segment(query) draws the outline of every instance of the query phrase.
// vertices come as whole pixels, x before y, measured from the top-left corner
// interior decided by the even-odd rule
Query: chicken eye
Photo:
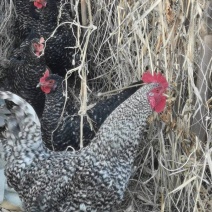
[[[157,93],[159,93],[159,88],[156,88],[155,91]]]
[[[54,82],[54,80],[49,80],[49,84],[53,84]]]

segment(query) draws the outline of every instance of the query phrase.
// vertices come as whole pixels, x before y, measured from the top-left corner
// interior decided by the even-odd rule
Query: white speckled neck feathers
[[[31,105],[30,105],[24,100],[16,95],[9,92],[0,92],[0,98],[5,99],[12,101],[16,104],[11,111],[12,114],[8,117],[7,122],[6,138],[7,140],[3,142],[4,149],[5,153],[5,159],[7,162],[6,166],[8,171],[12,171],[16,170],[15,166],[19,167],[19,172],[18,174],[14,172],[13,176],[15,175],[16,180],[21,177],[21,167],[23,170],[28,166],[30,166],[34,158],[44,158],[48,156],[48,152],[43,146],[41,137],[40,124],[39,120],[34,110]]]
[[[142,138],[142,134],[141,133],[146,125],[146,120],[153,112],[150,106],[147,98],[147,94],[152,88],[157,87],[157,84],[150,84],[143,87],[125,101],[113,111],[100,128],[95,138],[93,139],[92,144],[83,150],[85,153],[89,148],[89,152],[94,151],[98,156],[100,160],[106,160],[106,158],[116,157],[119,158],[126,159],[127,163],[131,163],[133,158],[135,157],[134,151],[135,152],[138,145]]]

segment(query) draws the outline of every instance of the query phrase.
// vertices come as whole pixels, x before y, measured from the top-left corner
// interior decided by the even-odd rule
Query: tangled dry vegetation
[[[81,11],[84,15],[82,21],[84,26],[80,25],[77,19],[73,23],[79,26],[79,32],[83,37],[83,45],[79,44],[82,51],[82,64],[74,70],[70,70],[68,75],[74,71],[78,71],[82,78],[82,90],[81,94],[82,108],[85,108],[87,98],[90,92],[101,92],[101,95],[110,95],[112,91],[120,89],[139,79],[142,74],[146,69],[163,71],[172,88],[168,95],[167,109],[164,113],[149,119],[150,124],[135,163],[135,173],[132,177],[123,202],[114,210],[127,212],[146,211],[212,211],[212,130],[211,125],[212,95],[212,58],[212,5],[209,0],[102,0],[82,0]],[[15,16],[12,0],[5,0],[0,3],[2,13],[0,17],[1,21],[0,33],[1,39],[0,56],[8,56],[11,50],[13,38],[11,36],[11,21]],[[86,82],[86,75],[88,71],[94,74],[94,78]],[[76,10],[79,1],[70,0],[73,4],[73,10]]]

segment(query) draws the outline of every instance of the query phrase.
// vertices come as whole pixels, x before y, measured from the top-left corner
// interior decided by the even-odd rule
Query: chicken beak
[[[37,88],[39,88],[43,85],[40,83],[38,83],[36,87]]]

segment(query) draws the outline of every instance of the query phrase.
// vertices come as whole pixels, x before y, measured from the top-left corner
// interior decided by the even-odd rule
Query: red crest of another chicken
[[[38,85],[37,86],[37,87],[41,87],[41,89],[44,93],[49,94],[50,92],[55,90],[57,86],[57,84],[54,78],[50,77],[52,76],[55,76],[53,75],[50,76],[50,72],[49,69],[46,69],[46,70],[43,77],[40,78],[40,81]]]
[[[152,75],[149,71],[145,73],[144,73],[142,77],[143,82],[148,84],[151,83],[158,83],[159,85],[159,86],[151,90],[151,91],[148,95],[148,99],[150,103],[151,107],[154,111],[158,112],[158,113],[163,111],[165,107],[166,103],[166,96],[164,96],[164,93],[168,87],[168,83],[166,79],[160,72],[158,73],[154,72]]]
[[[38,9],[42,9],[40,8],[46,7],[47,1],[45,0],[34,0],[34,6]]]

